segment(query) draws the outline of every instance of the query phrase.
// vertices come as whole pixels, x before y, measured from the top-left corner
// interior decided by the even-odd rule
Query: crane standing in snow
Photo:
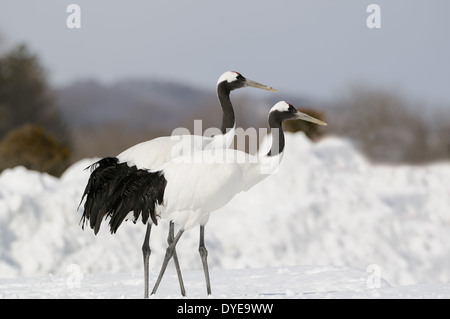
[[[246,87],[252,87],[277,92],[273,88],[245,78],[239,72],[229,71],[221,75],[217,83],[217,93],[223,114],[222,119],[221,134],[210,137],[192,135],[178,136],[165,136],[138,144],[124,151],[116,157],[102,160],[92,166],[96,168],[91,174],[83,195],[82,200],[86,198],[81,222],[83,226],[89,219],[89,224],[96,235],[99,230],[102,218],[114,215],[133,212],[135,221],[140,217],[143,223],[148,224],[142,248],[144,261],[145,297],[148,297],[148,269],[149,257],[151,252],[149,244],[152,223],[157,224],[154,212],[153,202],[147,200],[154,191],[154,187],[148,179],[147,171],[169,161],[173,158],[175,151],[187,147],[194,150],[228,148],[233,141],[236,125],[234,111],[230,98],[230,94],[233,90]],[[185,291],[175,250],[173,255],[182,294],[184,297]],[[174,226],[171,221],[169,228],[168,243],[172,242],[174,238]],[[111,225],[111,232],[115,233],[118,228]],[[203,238],[204,228],[202,228],[199,236]],[[131,194],[135,194],[135,198],[126,197]],[[163,198],[157,198],[159,202]],[[148,222],[150,217],[152,221]]]
[[[283,101],[274,105],[269,113],[268,121],[272,137],[272,145],[270,151],[266,154],[257,153],[256,157],[240,151],[230,149],[224,150],[220,154],[220,160],[216,161],[215,150],[198,151],[206,161],[199,163],[186,160],[173,159],[152,170],[136,169],[132,175],[125,180],[122,187],[105,200],[127,209],[114,209],[109,211],[111,232],[115,232],[124,220],[130,218],[136,220],[141,217],[156,224],[158,218],[166,219],[180,226],[178,233],[169,243],[161,269],[153,290],[152,295],[156,293],[169,261],[174,256],[175,248],[184,231],[199,224],[201,228],[199,249],[202,259],[208,294],[211,293],[206,257],[206,249],[204,245],[204,227],[208,220],[210,213],[226,205],[236,194],[249,189],[264,179],[278,167],[282,157],[285,145],[284,135],[281,125],[284,120],[295,119],[305,120],[321,125],[326,123],[298,111],[291,105]],[[114,158],[105,158],[96,163],[96,169],[92,174],[96,176],[101,180],[109,170],[121,170],[125,167]],[[103,216],[99,214],[88,216],[84,214],[83,219],[90,219],[91,225],[96,225],[101,223]],[[233,158],[233,162],[223,161],[223,154],[227,158]],[[108,190],[102,190],[100,197],[104,198]],[[146,210],[140,209],[141,204]]]

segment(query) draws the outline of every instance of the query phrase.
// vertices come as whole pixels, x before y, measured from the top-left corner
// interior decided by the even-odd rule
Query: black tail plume
[[[157,204],[162,204],[166,184],[166,180],[161,172],[153,172],[143,169],[137,169],[136,166],[130,166],[126,163],[119,163],[117,158],[112,157],[104,158],[90,166],[92,171],[81,200],[80,206],[86,196],[83,215],[80,222],[84,230],[84,224],[88,223],[96,235],[99,231],[101,223],[105,217],[111,217],[109,222],[111,233],[115,233],[120,225],[130,212],[133,212],[134,223],[141,216],[143,224],[147,223],[150,217],[155,226],[157,223],[155,208]]]

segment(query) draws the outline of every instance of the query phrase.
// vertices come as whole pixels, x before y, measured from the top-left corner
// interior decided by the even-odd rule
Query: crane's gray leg
[[[171,257],[173,256],[175,249],[177,243],[184,231],[183,229],[180,229],[173,241],[168,247],[166,251],[165,258],[158,277],[154,287],[152,291],[152,295],[155,294],[158,288],[160,283]]]
[[[148,222],[144,241],[142,248],[144,263],[144,298],[148,298],[149,296],[149,259],[151,252],[149,242],[151,230],[152,225]]]
[[[199,247],[199,251],[201,258],[204,272],[207,289],[207,294],[211,296],[211,289],[209,273],[207,261],[207,258],[208,252],[204,244],[204,227],[202,224],[200,227],[200,236]]]
[[[176,252],[176,250],[174,247],[173,256],[173,257],[176,269],[180,287],[181,292],[182,296],[186,296],[185,288],[184,285],[179,264],[178,259]],[[168,243],[170,245],[173,243],[174,239],[174,224],[171,220],[169,228]]]

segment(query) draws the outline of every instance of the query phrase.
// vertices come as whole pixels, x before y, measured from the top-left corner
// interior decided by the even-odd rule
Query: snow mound
[[[239,194],[226,206],[212,214],[206,229],[206,245],[209,252],[209,263],[212,270],[244,268],[283,267],[298,265],[317,265],[354,267],[364,269],[375,266],[390,284],[399,285],[424,283],[449,282],[450,275],[450,163],[445,163],[422,166],[396,166],[372,165],[354,149],[350,142],[331,137],[314,144],[301,134],[287,134],[286,139],[286,151],[279,170],[248,192]],[[82,230],[79,224],[81,213],[77,209],[90,172],[84,169],[96,160],[87,159],[74,164],[59,179],[19,167],[6,170],[0,174],[0,277],[42,276],[66,274],[70,265],[78,265],[83,273],[141,272],[142,266],[141,248],[146,228],[142,224],[124,223],[115,235],[111,235],[104,225],[96,237],[90,229]],[[202,267],[198,251],[198,228],[184,234],[179,243],[178,253],[182,270],[198,270]],[[166,248],[167,224],[152,229],[150,266],[152,271],[159,269]]]

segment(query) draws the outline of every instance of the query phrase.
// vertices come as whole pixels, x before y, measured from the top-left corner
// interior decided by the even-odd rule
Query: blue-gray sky
[[[208,0],[174,0],[170,1],[126,0],[0,0],[0,33],[4,50],[22,42],[27,43],[33,52],[37,53],[47,69],[51,82],[56,86],[66,84],[81,78],[96,78],[107,83],[126,77],[147,77],[189,82],[198,87],[214,89],[218,76],[226,70],[235,70],[250,78],[276,87],[280,93],[293,94],[319,99],[330,99],[353,84],[363,83],[398,90],[412,98],[431,103],[450,103],[450,1],[446,0],[276,0],[239,0],[216,1]],[[81,29],[70,29],[66,27],[67,7],[72,2],[81,7]],[[365,22],[370,13],[365,11],[370,3],[379,4],[381,11],[381,29],[369,29]]]

